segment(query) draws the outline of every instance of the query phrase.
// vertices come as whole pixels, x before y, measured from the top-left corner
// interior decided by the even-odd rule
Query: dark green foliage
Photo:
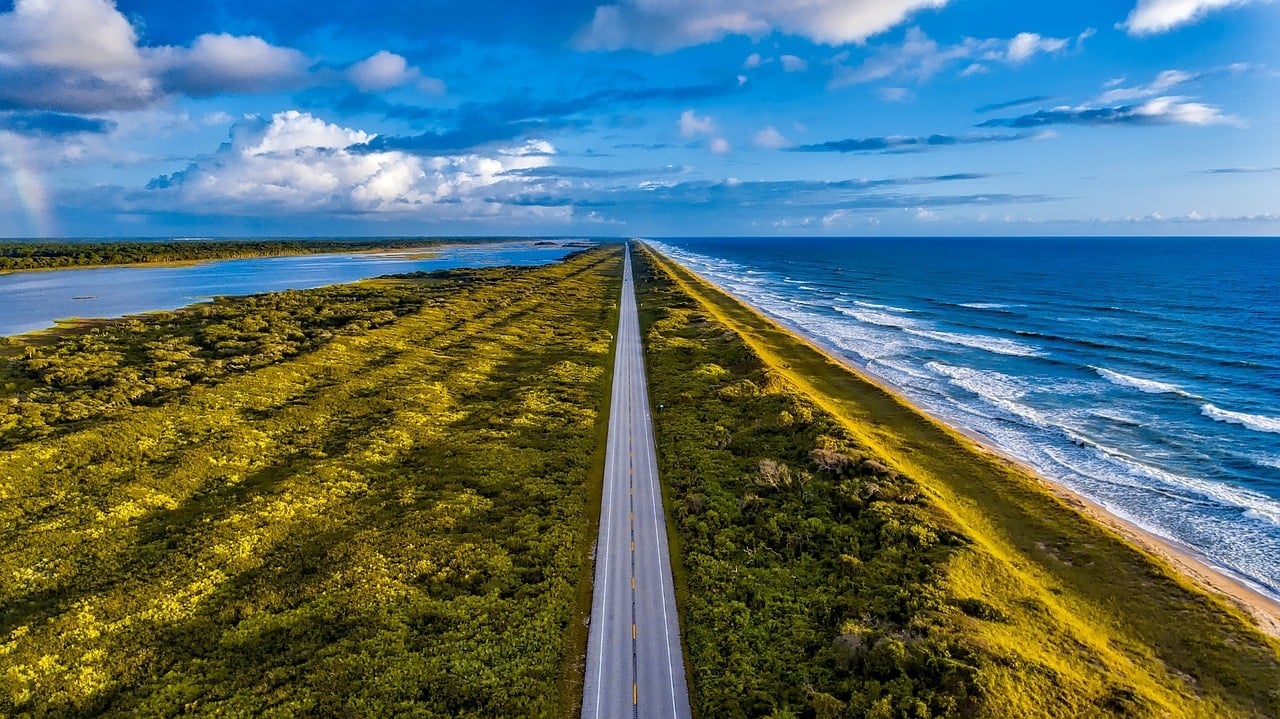
[[[44,436],[65,423],[113,416],[134,407],[156,404],[193,385],[212,384],[227,376],[272,364],[315,349],[334,338],[362,333],[395,321],[398,317],[420,310],[426,303],[443,301],[441,292],[426,292],[422,286],[358,284],[218,300],[172,312],[157,313],[141,318],[91,323],[62,332],[53,342],[41,336],[11,338],[5,352],[10,358],[0,370],[0,400],[9,400],[0,409],[0,450],[21,440]],[[440,287],[445,292],[467,278]]]
[[[39,350],[60,358],[86,354],[124,374],[151,361],[137,349],[159,340],[196,346],[200,363],[216,361],[202,338],[209,332],[237,345],[222,361],[250,363],[210,381],[164,390],[145,405],[93,414],[73,425],[0,454],[0,716],[320,716],[518,717],[558,715],[582,577],[592,540],[591,463],[607,385],[610,332],[619,279],[618,250],[598,250],[550,267],[449,272],[424,279],[233,301],[140,323],[136,332],[102,327],[90,346],[71,336]],[[330,307],[341,319],[333,336],[313,342],[311,316]],[[297,344],[280,353],[242,352],[263,337]],[[104,390],[85,378],[66,385],[90,398]],[[261,313],[281,312],[268,323],[254,321]]]
[[[652,399],[665,407],[655,415],[660,467],[681,553],[685,583],[683,608],[695,703],[700,717],[954,717],[974,714],[978,706],[975,655],[958,637],[954,617],[958,614],[942,586],[943,563],[961,538],[939,526],[923,506],[918,486],[857,447],[840,424],[772,373],[739,338],[706,313],[642,258],[637,263]]]

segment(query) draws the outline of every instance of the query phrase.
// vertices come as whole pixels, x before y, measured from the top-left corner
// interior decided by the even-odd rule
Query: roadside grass
[[[321,291],[235,300],[220,308],[100,327],[11,356],[5,409],[47,406],[31,392],[75,392],[85,414],[11,441],[0,455],[0,711],[4,716],[405,716],[438,717],[556,716],[581,614],[581,594],[598,506],[592,507],[601,398],[606,397],[621,252],[616,247],[596,249],[542,268],[455,271],[382,282],[335,296]],[[158,389],[144,403],[110,395],[120,386],[91,380],[102,367],[109,378],[124,374]],[[317,309],[308,298],[342,299],[341,322],[323,332],[310,332]],[[187,347],[174,362],[181,384],[146,374],[158,350]],[[226,355],[196,339],[213,326]]]
[[[948,638],[973,668],[971,693],[944,685],[937,690],[976,700],[956,708],[967,715],[990,717],[1280,717],[1280,643],[1261,633],[1241,610],[1201,590],[1160,559],[1140,550],[1051,494],[1036,477],[976,447],[970,440],[934,421],[817,348],[647,248],[637,253],[646,278],[650,341],[694,328],[705,345],[709,333],[737,338],[720,346],[722,368],[742,367],[720,379],[720,390],[742,380],[743,371],[768,378],[765,391],[814,407],[815,418],[832,417],[854,445],[889,472],[902,474],[923,492],[919,515],[905,519],[931,531],[954,532],[955,544],[926,559],[937,569],[907,591],[937,600],[923,615],[935,622],[932,635]],[[810,657],[776,664],[778,687],[804,676],[810,683],[808,706],[793,704],[775,709],[817,716],[863,716],[864,700],[811,682],[831,660],[817,649]],[[850,642],[840,621],[863,627],[885,621],[885,617],[846,616],[825,623],[812,647]],[[871,702],[868,716],[939,716],[935,708],[895,699],[888,704]],[[704,677],[714,662],[722,670],[735,665],[696,642],[696,627],[691,627],[690,654],[696,677]],[[715,601],[698,575],[727,571],[689,563],[689,594],[682,609]],[[672,500],[681,532],[697,535],[677,516],[696,488],[682,485],[677,473]],[[830,560],[814,550],[781,563],[799,573]],[[754,429],[702,426],[705,436],[727,431],[729,444],[747,442],[738,432],[765,434],[762,419]],[[800,616],[774,597],[770,624],[780,630]],[[701,716],[734,716],[709,701],[733,699],[699,690]],[[740,504],[758,490],[740,475],[736,486],[718,485]],[[808,591],[821,598],[840,584],[833,576],[826,587],[816,581]],[[725,625],[723,630],[743,637],[763,629]],[[774,449],[754,447],[755,459],[779,453]],[[661,393],[665,380],[655,372],[652,385]],[[897,588],[887,584],[869,591],[892,594]],[[828,671],[830,686],[839,686],[840,673]],[[677,351],[696,355],[697,341]],[[837,704],[818,695],[830,691]],[[749,581],[745,567],[736,581]],[[860,689],[884,690],[865,682]]]

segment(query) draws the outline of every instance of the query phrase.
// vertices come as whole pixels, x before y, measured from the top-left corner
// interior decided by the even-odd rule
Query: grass
[[[7,370],[26,379],[5,384],[6,407],[44,408],[31,393],[74,392],[85,413],[41,431],[10,436],[0,467],[0,716],[561,716],[567,667],[573,663],[600,476],[595,462],[620,278],[617,247],[589,251],[547,267],[446,272],[352,288],[231,300],[162,317],[126,320],[21,350]],[[115,380],[126,374],[142,386],[163,389],[134,402]],[[333,299],[336,313],[320,332],[315,315]],[[173,366],[148,376],[158,352],[174,356]]]
[[[676,264],[647,251],[640,254],[658,279],[694,302],[696,313],[688,322],[707,322],[739,339],[749,358],[759,362],[782,393],[798,395],[837,421],[852,443],[890,470],[911,479],[923,492],[928,515],[921,520],[945,528],[964,540],[948,552],[931,584],[962,612],[941,615],[946,626],[972,654],[979,705],[971,713],[989,717],[1102,716],[1165,717],[1280,717],[1280,644],[1260,632],[1239,609],[1197,587],[1160,559],[1140,550],[1051,494],[1038,479],[976,447],[970,440],[921,414],[897,397]],[[783,667],[787,672],[802,673],[805,667]],[[814,704],[803,711],[820,714]]]

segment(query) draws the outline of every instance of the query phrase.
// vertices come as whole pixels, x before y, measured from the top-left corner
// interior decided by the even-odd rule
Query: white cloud
[[[202,34],[189,46],[140,46],[138,31],[110,0],[16,0],[11,11],[0,13],[0,105],[26,109],[79,113],[145,109],[172,95],[208,96],[225,93],[263,93],[302,88],[314,80],[310,72],[315,60],[294,49],[272,45],[260,37],[223,34]],[[444,84],[408,66],[400,56],[382,52],[349,68],[347,78],[361,88],[387,88],[414,82],[424,91],[441,92]]]
[[[1036,33],[1022,32],[1009,41],[1006,57],[1009,62],[1016,63],[1024,62],[1039,53],[1053,53],[1062,51],[1069,44],[1069,40],[1058,38],[1046,38]]]
[[[714,138],[709,145],[711,151],[716,154],[727,154],[731,149],[731,144],[724,138]]]
[[[1120,83],[1116,83],[1100,96],[1098,102],[1102,104],[1111,104],[1150,97],[1164,93],[1180,85],[1199,79],[1203,75],[1190,73],[1179,70],[1167,70],[1158,74],[1152,82],[1145,85],[1129,87],[1119,87]]]
[[[1223,113],[1220,108],[1192,101],[1185,97],[1169,96],[1154,98],[1134,108],[1131,113],[1137,118],[1148,119],[1152,122],[1170,124],[1208,125],[1243,125],[1238,118]]]
[[[44,67],[80,70],[103,76],[107,73],[139,70],[143,64],[137,45],[137,35],[133,27],[116,9],[113,2],[105,0],[16,0],[13,11],[0,16],[0,41],[7,53],[15,53],[27,61]]]
[[[685,138],[692,138],[697,136],[711,134],[716,129],[713,120],[708,116],[698,116],[694,110],[690,109],[684,111],[681,115],[678,122],[681,136]]]
[[[785,72],[792,73],[805,72],[808,68],[808,62],[802,58],[794,55],[782,55],[779,59]]]
[[[746,69],[754,69],[759,67],[767,62],[771,62],[771,60],[766,61],[759,53],[752,53],[744,60],[743,67]]]
[[[1220,9],[1247,4],[1255,0],[1138,0],[1137,4],[1124,22],[1120,24],[1130,35],[1138,36],[1163,33],[1183,25],[1196,22],[1210,13]]]
[[[616,4],[597,6],[592,23],[579,34],[578,43],[583,49],[608,50],[631,48],[662,52],[715,41],[729,35],[763,36],[775,31],[804,37],[815,42],[832,45],[863,42],[868,38],[900,24],[913,13],[923,9],[944,7],[948,0],[699,0],[622,0]]]
[[[370,133],[329,123],[304,112],[286,111],[267,119],[249,118],[233,127],[230,140],[209,159],[178,173],[153,180],[145,199],[152,205],[193,211],[243,213],[320,211],[342,213],[429,212],[436,217],[462,218],[491,216],[500,212],[547,212],[547,208],[530,210],[507,206],[496,196],[528,188],[529,182],[508,173],[550,165],[556,149],[547,142],[533,140],[486,155],[473,153],[425,158],[399,151],[370,151],[362,147],[375,137]]]
[[[138,109],[150,106],[170,93],[208,95],[226,92],[259,92],[283,89],[301,83],[312,61],[296,50],[272,46],[260,38],[213,34],[200,35],[190,47],[140,47],[137,31],[111,0],[17,0],[11,12],[0,13],[0,102],[24,108],[74,112],[94,112]]]
[[[346,72],[347,79],[358,89],[365,92],[381,92],[408,85],[414,85],[424,91],[438,94],[445,92],[445,85],[441,80],[425,76],[419,68],[409,66],[407,60],[402,56],[384,50],[349,67]]]
[[[297,50],[273,46],[257,36],[234,36],[227,34],[206,34],[198,37],[190,48],[162,47],[147,51],[154,71],[159,73],[167,90],[197,96],[225,93],[257,93],[284,89],[302,84],[311,60]]]
[[[786,138],[773,126],[769,126],[755,133],[753,137],[753,143],[758,147],[766,149],[779,149],[791,145],[790,141]]]
[[[1078,46],[1095,32],[1087,29],[1073,39],[1044,37],[1036,33],[1023,32],[1008,40],[997,38],[966,38],[954,45],[940,45],[917,27],[909,28],[901,45],[888,45],[877,48],[864,62],[856,66],[845,65],[849,55],[842,53],[831,62],[836,67],[829,87],[836,88],[896,77],[903,77],[924,81],[958,63],[968,62],[961,75],[967,76],[988,71],[987,63],[1019,64],[1040,53],[1051,54],[1065,51],[1074,43]]]
[[[914,98],[913,93],[906,88],[898,87],[886,87],[878,90],[878,94],[883,101],[893,103],[904,102]]]
[[[0,102],[21,107],[74,112],[137,108],[151,103],[159,94],[158,84],[146,69],[146,62],[137,45],[137,32],[108,0],[17,0],[12,11],[0,14]]]

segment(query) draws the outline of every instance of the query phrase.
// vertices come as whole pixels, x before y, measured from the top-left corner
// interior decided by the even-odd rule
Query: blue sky
[[[638,0],[537,2],[497,0],[242,1],[102,0],[19,0],[0,7],[0,236],[465,235],[799,235],[1280,234],[1280,4],[1261,0],[1082,0],[1072,3],[1031,3],[1009,0]]]

